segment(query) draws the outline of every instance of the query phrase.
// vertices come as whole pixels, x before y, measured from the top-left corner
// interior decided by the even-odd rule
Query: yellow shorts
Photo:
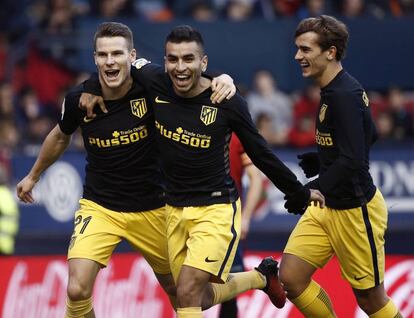
[[[75,213],[74,229],[69,246],[67,259],[78,258],[84,258],[93,260],[104,266],[108,264],[110,258],[115,248],[122,239],[126,240],[137,250],[141,253],[155,272],[159,274],[167,274],[171,272],[168,260],[168,256],[166,226],[166,214],[165,207],[147,211],[134,213],[118,212],[107,209],[87,199],[80,199],[80,209]]]
[[[183,265],[190,266],[207,272],[212,274],[211,281],[218,282],[225,282],[231,268],[240,237],[241,219],[241,210],[240,199],[236,202],[228,204],[218,204],[206,206],[192,207],[178,207],[166,206],[167,214],[167,227],[169,256],[172,273],[176,283],[182,266]]]
[[[384,236],[387,226],[388,212],[381,192],[377,190],[374,196],[368,204],[361,207],[344,210],[337,210],[325,207],[321,209],[312,205],[301,218],[293,231],[283,252],[295,255],[316,267],[322,268],[335,253],[338,258],[341,268],[342,277],[348,281],[354,289],[367,289],[378,285],[383,282],[384,272]]]

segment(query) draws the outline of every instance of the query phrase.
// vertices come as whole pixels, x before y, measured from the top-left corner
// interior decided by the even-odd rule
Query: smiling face
[[[200,93],[203,89],[200,79],[202,73],[206,70],[208,61],[207,57],[204,53],[202,47],[194,41],[189,42],[182,42],[178,43],[170,42],[166,42],[165,69],[173,84],[174,90],[179,96],[186,97],[191,97]]]
[[[298,36],[295,41],[297,51],[295,56],[295,60],[300,64],[302,71],[302,75],[308,78],[312,78],[318,81],[323,77],[324,73],[327,69],[329,64],[333,59],[331,50],[322,51],[322,50],[318,43],[318,34],[314,32],[307,32]]]
[[[136,58],[136,50],[130,48],[130,44],[127,39],[121,36],[114,36],[112,37],[98,37],[96,40],[96,46],[94,55],[95,63],[97,67],[104,97],[108,99],[119,98],[125,95],[129,89],[132,79],[130,74],[131,64]]]

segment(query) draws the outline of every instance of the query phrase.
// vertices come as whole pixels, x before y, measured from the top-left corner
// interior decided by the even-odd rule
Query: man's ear
[[[202,68],[201,66],[202,72],[205,72],[207,70],[208,62],[208,56],[206,55],[205,54],[202,58]]]
[[[137,51],[133,48],[130,53],[130,55],[132,62],[136,60],[137,55]]]
[[[336,60],[337,48],[335,46],[331,46],[327,51],[327,59],[330,61],[334,60],[335,58]]]

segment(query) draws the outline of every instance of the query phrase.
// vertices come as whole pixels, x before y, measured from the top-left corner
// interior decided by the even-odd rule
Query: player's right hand
[[[33,179],[33,178],[28,175],[20,181],[17,185],[16,189],[17,195],[20,200],[25,203],[33,203],[34,199],[32,195],[32,190],[38,180]]]
[[[87,93],[83,92],[85,93],[82,93],[79,102],[79,106],[82,110],[86,110],[88,118],[92,119],[96,117],[96,115],[93,111],[96,105],[100,105],[99,106],[103,113],[107,113],[108,112],[106,107],[104,103],[104,100],[102,96],[98,96]]]
[[[318,153],[316,152],[309,152],[307,153],[301,154],[297,156],[298,159],[302,159],[299,161],[299,166],[301,167],[305,174],[307,178],[310,178],[315,176],[319,174],[320,167],[320,163]]]

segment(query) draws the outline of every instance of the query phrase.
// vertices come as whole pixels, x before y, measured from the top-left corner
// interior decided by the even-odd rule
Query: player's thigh
[[[228,274],[233,263],[234,258],[240,238],[241,218],[241,211],[240,200],[227,204],[218,204],[207,206],[185,208],[183,214],[183,219],[187,226],[188,232],[187,249],[187,253],[184,264],[209,273],[212,275],[212,281],[222,282],[226,281]]]
[[[284,250],[284,254],[291,254],[305,261],[316,268],[321,268],[329,261],[333,254],[333,249],[329,238],[329,234],[326,230],[324,225],[327,217],[329,219],[329,210],[326,208],[321,209],[320,207],[311,205],[301,217],[291,234]]]
[[[78,258],[89,259],[95,261],[103,266],[107,265],[115,247],[121,240],[125,230],[125,221],[122,214],[114,211],[109,210],[89,200],[80,199],[80,209],[76,212],[74,222],[74,230],[69,244],[68,255],[68,259]]]
[[[131,245],[142,254],[142,255],[157,274],[170,274],[171,272],[168,256],[167,234],[166,221],[166,213],[165,206],[157,209],[135,213],[130,213],[126,216],[128,220],[127,223],[126,238]]]
[[[187,254],[187,247],[186,243],[188,238],[188,231],[186,222],[182,219],[184,208],[180,207],[175,207],[166,205],[167,227],[167,235],[168,247],[169,261],[171,269],[172,274],[175,282],[177,283],[179,274],[182,264],[183,264]]]
[[[377,192],[368,204],[353,209],[336,211],[334,215],[336,216],[335,225],[332,229],[334,233],[332,236],[332,242],[335,252],[338,257],[341,267],[342,276],[349,282],[354,289],[363,290],[371,288],[379,285],[383,282],[384,272],[384,236],[387,225],[388,214],[385,202],[379,190]]]

